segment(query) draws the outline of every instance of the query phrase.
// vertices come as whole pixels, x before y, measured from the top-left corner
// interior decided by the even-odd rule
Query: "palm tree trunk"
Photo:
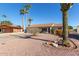
[[[27,23],[26,27],[30,26],[29,25],[28,16],[30,14],[26,14],[27,20],[26,18]]]
[[[22,29],[23,27],[22,31],[24,31],[24,14],[22,17]]]
[[[68,38],[68,16],[67,11],[62,12],[63,14],[63,40],[67,40]]]

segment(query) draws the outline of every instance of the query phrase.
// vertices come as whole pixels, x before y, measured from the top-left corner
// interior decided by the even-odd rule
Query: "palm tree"
[[[29,8],[30,10],[31,6],[32,5],[28,4],[24,6],[24,8],[20,10],[20,14],[22,15],[22,22],[23,32],[24,30],[24,15],[29,13]]]
[[[25,7],[25,10],[29,11],[30,7],[31,9],[31,4],[27,4],[23,7]]]
[[[6,20],[7,15],[6,17],[6,15],[2,15],[4,21],[5,20]]]
[[[21,31],[24,31],[24,14],[29,13],[23,9],[22,10],[21,8],[20,13],[22,16],[22,26],[23,30]]]
[[[63,18],[62,22],[63,20],[63,39],[64,41],[68,39],[68,11],[73,4],[71,3],[62,3],[61,5],[61,9]]]
[[[30,26],[32,21],[32,19],[30,17],[28,20],[28,26]]]
[[[6,15],[2,15],[3,19],[3,21],[5,21],[7,16]]]
[[[29,14],[29,9],[30,11],[31,5],[29,4],[26,4],[24,7],[25,9],[28,13],[25,14]],[[28,20],[26,21],[30,23],[26,25],[30,26],[32,19],[27,19]]]
[[[2,17],[6,18],[7,16],[6,15],[2,15]]]

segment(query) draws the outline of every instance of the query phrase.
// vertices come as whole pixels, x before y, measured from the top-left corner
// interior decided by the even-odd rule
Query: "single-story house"
[[[33,24],[35,25],[31,25],[25,29],[27,29],[27,32],[29,32],[29,29],[34,28],[38,28],[42,29],[42,32],[46,33],[44,32],[49,33],[51,33],[51,29],[54,28],[54,30],[57,29],[62,29],[63,28],[62,24]]]
[[[6,33],[15,32],[22,32],[22,28],[20,26],[8,25],[2,24],[4,25],[0,25],[0,32]]]

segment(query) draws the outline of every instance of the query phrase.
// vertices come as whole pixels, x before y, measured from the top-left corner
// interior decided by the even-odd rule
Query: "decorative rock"
[[[62,45],[63,43],[61,39],[59,42],[58,40],[58,45]]]
[[[47,42],[47,45],[51,45],[53,43],[51,42]]]
[[[44,44],[50,45],[55,47],[59,47],[57,46],[59,45],[54,42],[47,42]]]
[[[58,44],[54,43],[51,44],[55,47],[58,47]]]
[[[55,41],[53,42],[57,44],[58,42],[59,41]]]

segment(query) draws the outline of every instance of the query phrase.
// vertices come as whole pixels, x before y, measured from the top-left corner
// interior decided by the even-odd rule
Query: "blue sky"
[[[33,19],[32,24],[41,24],[45,23],[43,24],[48,23],[62,23],[62,14],[60,10],[60,4],[58,3],[59,4],[53,3],[49,4],[51,3],[47,4],[49,3],[36,3],[34,4],[33,2],[32,7],[29,11],[30,13],[27,15],[25,15],[25,22],[24,20],[25,27],[27,25],[27,21],[26,20],[28,15],[28,18],[32,18]],[[7,16],[6,20],[10,20],[13,24],[17,25],[21,25],[22,24],[21,20],[22,22],[21,18],[22,20],[22,15],[20,15],[19,9],[20,11],[21,7],[22,9],[25,4],[21,3],[3,3],[5,4],[1,3],[3,4],[0,3],[0,21],[4,19],[3,18],[2,15],[6,15]],[[67,12],[69,12],[68,15],[69,13],[68,17],[68,21],[69,25],[75,26],[79,24],[79,4],[74,4],[72,8]]]

